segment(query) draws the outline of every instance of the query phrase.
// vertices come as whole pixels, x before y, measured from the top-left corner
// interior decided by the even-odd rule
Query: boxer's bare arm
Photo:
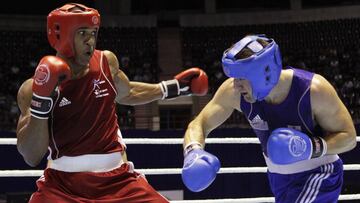
[[[207,135],[214,129],[223,123],[232,113],[235,109],[240,111],[240,92],[236,91],[233,86],[233,80],[234,79],[230,78],[223,83],[219,88],[211,100],[204,108],[199,114],[189,125],[186,131],[184,139],[184,147],[188,144],[192,142],[198,142],[204,146]]]
[[[128,77],[124,73],[124,72],[119,69],[119,65],[118,60],[114,53],[108,51],[104,51],[104,55],[105,55],[108,61],[110,68],[113,80],[115,84],[117,90],[117,94],[116,101],[121,104],[130,105],[135,105],[148,103],[162,98],[163,95],[159,84],[154,84],[139,82],[135,82],[129,81]]]
[[[325,139],[327,143],[327,154],[337,154],[345,152],[355,148],[356,144],[356,131],[350,114],[346,107],[338,96],[335,89],[332,86],[325,78],[320,75],[316,74],[312,80],[311,89],[311,104],[314,117],[316,121],[326,133]]]
[[[41,160],[47,151],[49,141],[48,126],[48,119],[38,119],[31,116],[30,111],[30,105],[32,94],[32,79],[28,79],[23,83],[18,92],[17,99],[19,108],[21,113],[19,118],[16,132],[17,134],[17,148],[20,153],[23,157],[26,163],[31,166],[35,166],[39,164]]]

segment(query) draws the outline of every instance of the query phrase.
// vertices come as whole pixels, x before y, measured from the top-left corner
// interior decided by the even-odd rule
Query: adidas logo
[[[63,97],[59,104],[59,108],[60,107],[71,104],[71,101],[70,101],[64,97]]]
[[[257,115],[250,121],[254,123],[262,122],[262,120],[259,115]]]
[[[260,130],[269,130],[268,125],[268,123],[266,121],[262,120],[260,116],[258,115],[257,115],[251,120],[249,120],[249,122],[253,129]]]

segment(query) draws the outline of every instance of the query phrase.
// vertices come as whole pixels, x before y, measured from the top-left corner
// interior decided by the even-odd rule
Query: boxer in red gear
[[[37,182],[38,190],[31,196],[30,203],[46,202],[59,203],[67,202],[128,203],[165,203],[169,201],[152,188],[143,176],[135,171],[132,163],[127,161],[125,152],[126,146],[123,141],[117,121],[116,110],[116,103],[128,105],[134,105],[147,103],[160,99],[166,99],[186,95],[205,95],[208,88],[207,75],[199,68],[189,69],[177,75],[174,79],[155,84],[129,81],[126,75],[120,70],[117,58],[111,51],[95,49],[100,21],[100,16],[97,10],[78,4],[71,3],[54,10],[48,15],[47,22],[48,39],[50,44],[57,52],[56,56],[47,56],[43,57],[36,68],[34,76],[23,83],[18,92],[18,104],[21,111],[17,128],[17,148],[27,164],[37,166],[49,149],[48,164],[43,175]]]

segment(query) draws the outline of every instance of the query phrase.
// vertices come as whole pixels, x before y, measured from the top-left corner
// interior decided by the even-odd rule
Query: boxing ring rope
[[[181,144],[183,143],[183,139],[181,138],[124,138],[124,142],[127,144]],[[258,144],[260,143],[258,139],[259,138],[206,138],[206,143],[212,144],[216,143],[223,144]],[[15,145],[16,143],[16,138],[4,138],[0,139],[0,145]],[[360,138],[359,136],[359,140],[360,142]]]
[[[170,202],[172,203],[258,203],[271,202],[275,202],[275,198],[271,197],[258,197],[256,198],[246,198],[226,199],[214,199],[194,200],[176,200]],[[339,200],[349,200],[360,199],[360,194],[348,194],[346,195],[341,195],[339,196]]]
[[[266,173],[267,171],[267,167],[222,167],[218,173],[219,174],[223,174],[244,173]],[[0,177],[39,177],[43,174],[43,170],[0,170]],[[172,175],[181,174],[181,168],[155,168],[151,169],[137,169],[135,170],[146,175]],[[360,170],[360,164],[346,164],[345,163],[344,168],[345,171],[349,171]]]
[[[183,139],[181,138],[124,138],[124,142],[127,144],[181,144],[183,143]],[[258,138],[255,138],[246,137],[242,138],[207,138],[206,141],[207,144],[258,144],[260,143]],[[16,145],[16,138],[0,138],[0,145]],[[360,136],[356,137],[357,142],[360,142]]]
[[[229,203],[227,202],[235,203],[268,202],[275,202],[275,199],[272,197],[257,197],[255,198],[248,198],[226,199],[215,199],[193,200],[181,200],[171,201],[171,203]],[[124,140],[126,144],[182,144],[183,140],[182,138],[129,138]],[[206,144],[259,144],[258,138],[252,138],[246,137],[244,138],[210,138],[206,139]],[[268,167],[222,167],[218,173],[221,174],[246,173],[266,173]],[[43,170],[0,170],[0,177],[38,177],[43,174]],[[137,171],[146,175],[166,175],[181,174],[181,168],[156,168],[154,169],[136,169]],[[339,196],[339,200],[360,200],[360,194],[344,194]],[[16,138],[0,138],[0,145],[16,145]],[[344,164],[344,170],[349,171],[356,170],[360,170],[360,164]],[[360,142],[360,137],[357,137],[357,142]]]

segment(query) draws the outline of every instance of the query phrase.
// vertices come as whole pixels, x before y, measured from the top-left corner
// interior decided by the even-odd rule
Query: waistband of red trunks
[[[103,154],[88,154],[77,156],[71,157],[67,156],[63,156],[57,159],[53,160],[49,160],[48,168],[50,168],[61,171],[68,172],[107,172],[117,168],[121,166],[124,162],[122,156],[120,152],[113,152],[115,153]]]

